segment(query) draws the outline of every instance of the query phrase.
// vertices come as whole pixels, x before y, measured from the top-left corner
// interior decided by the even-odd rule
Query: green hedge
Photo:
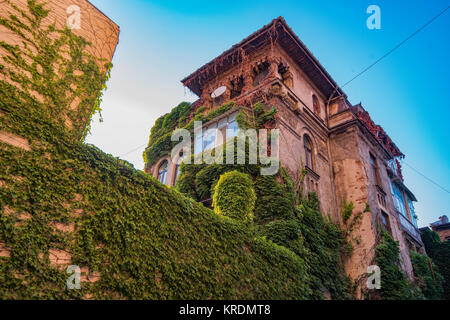
[[[313,291],[314,298],[320,299],[325,291],[329,292],[332,299],[353,299],[354,293],[353,285],[349,279],[345,274],[341,259],[342,248],[345,246],[346,242],[343,232],[338,225],[332,222],[330,218],[324,218],[317,205],[317,198],[315,194],[310,194],[296,210],[296,217],[285,220],[276,220],[264,225],[262,233],[268,239],[280,245],[287,247],[299,256],[304,258],[309,268],[309,283]]]
[[[245,223],[249,223],[253,222],[253,212],[255,205],[256,196],[253,187],[253,183],[250,177],[243,173],[236,171],[232,171],[221,175],[214,189],[213,202],[214,211],[216,214],[226,216]]]
[[[1,298],[82,298],[89,294],[94,298],[163,299],[301,299],[310,298],[305,264],[302,259],[287,250],[263,240],[245,226],[226,217],[221,217],[177,192],[160,184],[155,180],[119,160],[106,155],[96,148],[82,145],[67,146],[64,153],[52,150],[52,160],[44,160],[42,153],[17,151],[1,144],[0,180],[5,181],[7,186],[0,189],[0,238],[11,250],[11,257],[0,259]],[[48,255],[51,248],[63,248],[72,253],[72,264],[87,267],[99,275],[101,279],[93,284],[83,284],[82,290],[65,290],[64,285],[68,275],[50,264]],[[22,225],[17,225],[17,217],[6,213],[6,208],[29,212],[33,217]],[[66,234],[50,227],[52,222],[75,223],[75,233]],[[67,206],[77,193],[82,200]],[[84,211],[79,217],[73,214],[77,207]],[[13,179],[10,175],[25,177],[24,181]]]

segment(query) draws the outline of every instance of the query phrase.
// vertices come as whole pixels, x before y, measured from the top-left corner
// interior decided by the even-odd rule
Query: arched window
[[[315,114],[319,116],[320,116],[320,106],[319,101],[316,95],[313,94],[312,98],[313,102],[313,109]]]
[[[164,184],[165,184],[167,175],[168,167],[168,161],[166,160],[164,160],[159,167],[158,172],[158,181]]]
[[[312,151],[313,149],[311,140],[308,135],[304,135],[304,141],[305,157],[306,163],[305,163],[308,168],[313,169],[313,155]]]
[[[176,181],[180,173],[180,167],[181,163],[184,159],[184,157],[185,157],[183,152],[180,152],[179,155],[179,159],[176,164],[174,170],[173,181],[172,185],[175,186]]]

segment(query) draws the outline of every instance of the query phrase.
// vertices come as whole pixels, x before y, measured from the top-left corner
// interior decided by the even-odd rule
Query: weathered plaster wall
[[[311,138],[313,146],[313,153],[314,171],[319,177],[312,174],[308,174],[305,179],[310,181],[318,186],[318,190],[307,190],[310,191],[316,191],[319,197],[321,209],[324,214],[329,214],[335,218],[337,213],[335,202],[334,192],[332,187],[328,148],[328,139],[326,133],[321,131],[321,129],[311,124],[311,121],[305,121],[305,117],[298,116],[285,107],[281,106],[278,110],[277,128],[280,129],[280,138],[279,142],[280,148],[280,160],[283,166],[287,168],[292,173],[297,173],[301,165],[300,159],[305,165],[305,152],[303,140],[305,133]]]
[[[312,96],[316,95],[319,101],[320,109],[320,120],[321,118],[324,122],[326,118],[326,111],[325,109],[327,98],[312,82],[305,74],[289,55],[278,45],[275,45],[276,53],[283,57],[287,62],[294,77],[293,86],[291,89],[300,100],[303,105],[307,106],[310,111],[314,112]]]
[[[340,212],[342,211],[342,206],[345,200],[354,204],[354,214],[363,212],[368,202],[369,204],[368,191],[369,179],[364,162],[360,154],[360,147],[358,141],[358,132],[357,126],[353,125],[339,131],[332,133],[330,137],[330,146],[332,158],[336,196]],[[360,226],[356,228],[352,236],[361,240],[359,243],[353,243],[354,249],[350,257],[345,261],[346,271],[352,279],[357,279],[366,273],[368,267],[374,259],[374,249],[376,244],[374,220],[371,213],[367,212],[362,214]]]
[[[385,193],[385,196],[377,189],[377,180],[372,170],[367,170],[369,179],[368,192],[368,201],[372,211],[373,218],[377,220],[382,210],[388,215],[393,238],[399,242],[400,254],[400,261],[402,268],[408,275],[411,279],[413,276],[413,270],[409,254],[409,249],[399,221],[398,213],[395,209],[389,183],[390,179],[388,175],[386,166],[384,160],[386,156],[385,153],[372,137],[369,141],[369,136],[365,135],[361,130],[358,130],[359,146],[360,154],[364,162],[365,168],[370,168],[370,154],[376,157],[379,175],[381,183],[381,187]],[[380,202],[378,196],[382,196],[386,202],[386,207]]]

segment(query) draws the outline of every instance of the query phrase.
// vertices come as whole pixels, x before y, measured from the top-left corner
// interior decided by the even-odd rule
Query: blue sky
[[[113,61],[114,67],[102,105],[104,122],[98,122],[98,116],[92,126],[92,132],[86,141],[96,145],[106,152],[130,161],[139,169],[143,168],[142,153],[155,120],[182,101],[193,101],[197,98],[185,90],[180,80],[278,16],[282,16],[340,86],[387,52],[449,5],[450,1],[439,0],[353,1],[311,0],[279,1],[200,1],[90,0],[101,10],[121,27],[120,41]],[[381,125],[406,156],[405,162],[450,191],[450,141],[449,126],[450,112],[448,95],[450,91],[449,73],[450,67],[450,9],[439,18],[374,67],[344,88],[352,104],[361,102],[376,123]],[[420,200],[415,205],[420,227],[427,225],[443,214],[450,215],[450,194],[431,183],[404,164],[405,182]],[[381,8],[381,30],[370,30],[366,27],[367,7],[374,4]]]

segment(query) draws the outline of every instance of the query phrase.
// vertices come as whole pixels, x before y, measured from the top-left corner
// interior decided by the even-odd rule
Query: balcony
[[[407,232],[411,237],[417,241],[417,242],[422,243],[419,230],[405,217],[400,213],[397,215],[399,216],[400,224],[403,230]]]
[[[401,170],[400,164],[396,158],[395,158],[386,162],[386,166],[388,170],[388,172],[391,176],[393,181],[394,180],[403,181],[403,178]]]

